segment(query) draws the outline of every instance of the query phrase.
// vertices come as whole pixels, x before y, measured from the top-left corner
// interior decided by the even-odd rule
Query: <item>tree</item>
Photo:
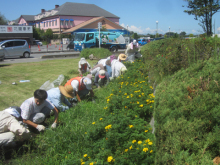
[[[193,37],[193,34],[189,34],[189,37]]]
[[[164,38],[167,38],[167,35],[165,33]]]
[[[204,31],[207,35],[208,36],[212,35],[212,17],[220,8],[220,4],[219,0],[186,0],[184,1],[188,1],[188,6],[186,6],[190,9],[188,10],[183,11],[187,13],[190,15],[195,15],[195,20],[199,20],[200,21],[199,25],[203,28]]]
[[[52,29],[48,28],[50,29],[47,29],[45,33],[45,37],[48,39],[52,39],[53,37],[53,33]]]
[[[186,33],[187,32],[182,31],[184,32],[182,32],[179,34],[181,37],[185,37]]]
[[[137,33],[133,33],[132,38],[136,39],[140,38],[139,37]]]
[[[5,16],[0,13],[0,25],[7,25],[7,21],[5,17]]]
[[[159,34],[157,32],[155,38],[158,38],[159,36]]]

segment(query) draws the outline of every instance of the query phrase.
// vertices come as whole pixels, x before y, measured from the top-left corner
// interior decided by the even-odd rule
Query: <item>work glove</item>
[[[37,125],[36,129],[40,132],[45,130],[45,126],[41,125]]]
[[[58,123],[53,123],[51,126],[52,129],[56,128],[57,124]]]

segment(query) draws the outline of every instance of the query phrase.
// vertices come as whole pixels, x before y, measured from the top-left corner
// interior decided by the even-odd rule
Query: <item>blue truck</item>
[[[100,38],[99,36],[99,32],[79,32],[75,34],[74,45],[74,50],[77,51],[82,51],[82,49],[88,48],[92,48],[99,47],[99,37],[100,39],[100,47],[109,49],[110,51],[115,52],[119,50],[117,49],[126,49],[126,46],[125,39],[122,34],[124,33],[114,32],[100,32]]]

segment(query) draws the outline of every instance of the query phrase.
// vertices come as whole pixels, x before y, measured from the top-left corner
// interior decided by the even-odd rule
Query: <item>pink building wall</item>
[[[64,29],[68,29],[78,25],[95,17],[76,16],[61,16],[59,17],[51,17],[44,20],[39,21],[35,21],[36,23],[35,27],[45,30],[50,28],[51,29],[55,29],[59,28]],[[115,23],[119,24],[119,19],[117,18],[107,18],[110,20]],[[24,24],[28,25],[28,21],[27,23],[22,17],[19,22],[19,24]],[[69,19],[67,20],[73,19],[73,21],[68,21],[68,25],[66,25],[66,21],[65,19]],[[63,23],[63,25],[61,25],[61,19],[64,19]],[[55,19],[58,22],[56,23],[55,24]],[[39,24],[36,22],[40,22]],[[72,26],[71,24],[70,22],[72,22]],[[40,28],[39,26],[40,23]]]

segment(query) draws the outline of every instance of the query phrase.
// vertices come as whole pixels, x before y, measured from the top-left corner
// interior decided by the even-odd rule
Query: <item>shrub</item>
[[[98,59],[102,59],[106,58],[112,54],[108,49],[102,48],[98,49],[100,48],[85,48],[87,49],[83,49],[80,54],[80,57],[85,57],[83,58],[89,59],[89,55],[94,54],[92,55]]]
[[[218,83],[220,79],[220,69],[218,66],[220,61],[211,58],[208,60],[202,61],[195,64],[185,70],[180,70],[175,74],[164,79],[158,86],[156,90],[157,96],[155,100],[155,112],[154,116],[156,121],[156,145],[157,149],[156,156],[156,164],[200,164],[212,164],[212,159],[219,155],[220,141],[219,135],[220,129],[220,113],[219,109],[220,95],[219,96],[220,89]]]
[[[183,68],[184,69],[188,68],[190,65],[195,63],[201,60],[203,61],[212,57],[217,58],[219,55],[217,49],[220,45],[220,39],[216,38],[198,38],[189,40],[183,39],[169,38],[167,39],[159,40],[151,42],[147,44],[141,48],[141,52],[143,56],[146,61],[146,68],[149,73],[150,77],[149,77],[153,82],[156,81],[159,83],[162,79],[168,75],[171,75]]]

